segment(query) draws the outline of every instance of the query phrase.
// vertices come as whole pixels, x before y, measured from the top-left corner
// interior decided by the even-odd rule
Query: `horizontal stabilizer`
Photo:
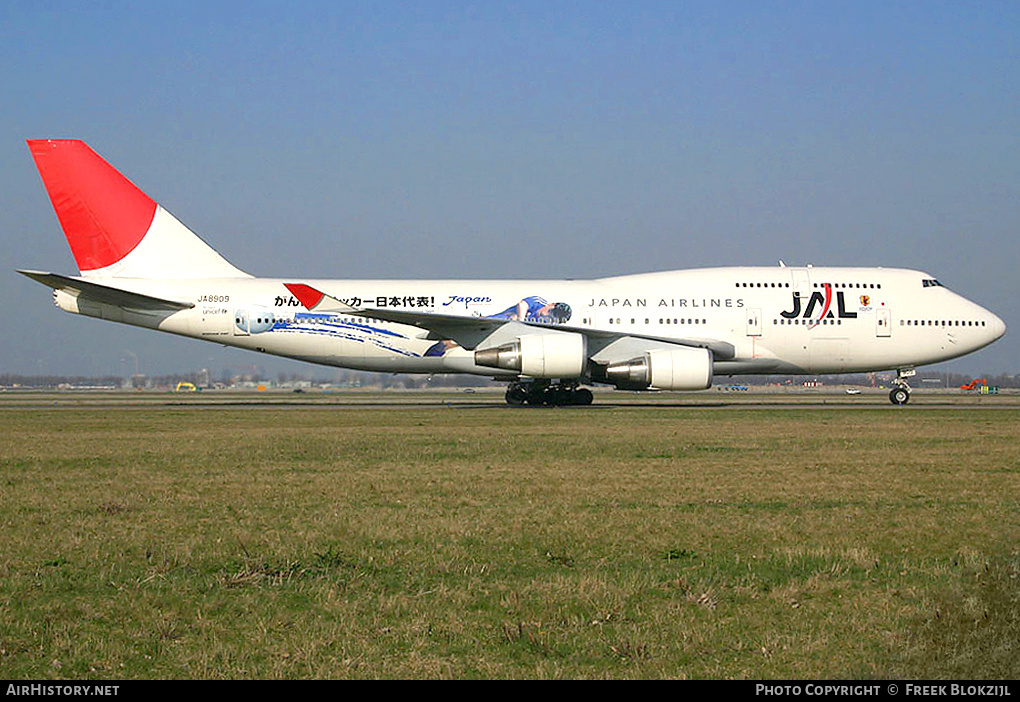
[[[131,309],[159,311],[176,311],[195,307],[195,303],[162,299],[85,280],[53,273],[23,270],[17,270],[22,274],[55,290],[62,290],[98,302]]]

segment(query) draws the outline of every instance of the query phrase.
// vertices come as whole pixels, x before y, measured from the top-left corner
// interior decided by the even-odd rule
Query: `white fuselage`
[[[324,280],[225,278],[162,280],[118,278],[117,287],[157,297],[194,302],[196,307],[158,316],[94,304],[76,307],[73,300],[56,300],[65,309],[247,349],[322,364],[374,371],[421,373],[456,372],[496,376],[513,374],[476,365],[472,353],[419,327],[376,319],[355,313],[308,311],[284,284],[303,282],[355,308],[504,319],[568,329],[600,331],[642,339],[702,344],[712,348],[714,374],[767,373],[836,373],[907,368],[952,359],[985,346],[1004,334],[1005,326],[995,314],[939,285],[933,277],[918,271],[877,268],[734,267],[686,270],[577,281],[406,280]]]

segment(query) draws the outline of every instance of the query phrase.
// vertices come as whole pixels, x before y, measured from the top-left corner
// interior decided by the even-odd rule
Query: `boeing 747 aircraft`
[[[52,289],[56,305],[66,311],[319,364],[371,371],[414,373],[466,373],[506,380],[509,404],[590,404],[594,396],[584,385],[603,384],[626,390],[706,390],[716,375],[837,373],[894,370],[898,373],[890,400],[904,405],[910,398],[908,380],[917,367],[958,357],[988,345],[1006,333],[1001,318],[948,289],[927,273],[902,269],[810,267],[732,267],[671,271],[579,281],[411,280],[309,280],[298,278],[257,278],[239,270],[79,140],[29,140],[28,145],[81,274],[18,271]]]

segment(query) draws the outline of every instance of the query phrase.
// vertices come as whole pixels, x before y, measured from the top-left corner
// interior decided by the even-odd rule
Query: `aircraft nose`
[[[990,331],[993,336],[993,340],[996,340],[1002,337],[1006,331],[1006,326],[1003,320],[994,314],[989,313],[989,323]]]

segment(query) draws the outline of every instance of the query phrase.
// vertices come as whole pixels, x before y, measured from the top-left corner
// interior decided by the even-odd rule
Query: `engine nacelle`
[[[708,389],[711,385],[713,360],[711,352],[705,348],[684,347],[672,350],[658,349],[651,350],[639,357],[622,362],[609,364],[605,371],[606,380],[621,389],[698,390]]]
[[[525,376],[537,378],[575,378],[581,376],[587,360],[585,337],[579,334],[564,332],[523,335],[506,344],[488,349],[479,350],[474,353],[475,363],[480,366],[516,371]]]

